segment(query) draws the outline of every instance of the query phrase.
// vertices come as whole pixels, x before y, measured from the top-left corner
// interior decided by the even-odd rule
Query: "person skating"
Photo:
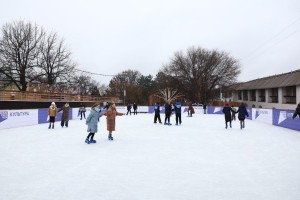
[[[245,128],[245,120],[246,116],[248,117],[249,115],[246,108],[244,103],[241,103],[236,113],[238,113],[238,118],[240,121],[240,125],[241,129]]]
[[[154,114],[155,112],[154,119],[154,123],[157,123],[157,118],[159,122],[159,123],[163,123],[161,122],[160,113],[160,106],[159,102],[156,102],[155,106],[154,107]]]
[[[58,112],[62,111],[61,123],[61,127],[65,127],[64,126],[68,127],[68,123],[69,119],[70,108],[69,103],[66,103],[62,108],[58,109]]]
[[[125,114],[121,113],[120,113],[116,111],[116,108],[115,103],[112,103],[104,115],[107,116],[107,129],[109,132],[108,136],[108,140],[113,140],[112,133],[112,131],[115,131],[115,129],[116,119],[115,121],[116,116],[121,116]]]
[[[95,103],[91,108],[90,114],[88,116],[86,120],[86,125],[88,126],[87,131],[89,133],[86,138],[85,142],[88,144],[92,143],[96,143],[96,140],[94,140],[94,136],[96,132],[97,134],[98,128],[99,117],[101,117],[102,116],[100,108],[100,103]]]
[[[51,128],[51,124],[52,125],[52,129],[54,129],[55,118],[57,115],[57,108],[55,102],[52,102],[49,108],[48,109],[49,122],[49,126],[48,129],[49,129]]]
[[[227,124],[229,121],[229,125],[231,129],[232,127],[232,118],[231,113],[235,113],[235,111],[233,111],[233,110],[229,105],[227,102],[223,108],[223,112],[225,116],[225,126],[226,130],[228,128],[228,124]]]
[[[86,119],[85,112],[86,112],[86,108],[84,104],[81,103],[80,106],[79,110],[81,118],[80,119],[81,121],[83,116],[85,120]]]
[[[134,103],[133,106],[134,113],[133,111],[134,115],[137,115],[137,109],[138,107],[136,103]]]
[[[205,102],[203,105],[204,114],[208,113],[207,112],[207,106]]]
[[[293,115],[292,119],[295,119],[297,116],[297,114],[300,119],[300,102],[297,106],[297,107]]]
[[[165,120],[164,125],[172,125],[170,122],[170,117],[172,113],[172,106],[167,102],[165,105]]]
[[[191,117],[193,116],[191,115],[195,113],[195,112],[191,102],[188,106],[188,116]]]
[[[176,119],[176,125],[180,124],[179,125],[182,123],[181,118],[181,103],[180,102],[176,102],[174,106],[175,115]]]
[[[131,104],[128,103],[127,108],[127,114],[126,114],[127,116],[129,112],[131,116],[131,108],[132,108]]]

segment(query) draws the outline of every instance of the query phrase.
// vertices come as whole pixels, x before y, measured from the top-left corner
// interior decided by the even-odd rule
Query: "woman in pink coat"
[[[120,113],[116,111],[116,108],[115,103],[112,103],[112,104],[104,115],[107,116],[107,129],[109,132],[108,138],[109,140],[113,140],[112,133],[112,131],[115,131],[115,120],[116,116],[121,116],[125,114],[121,113]]]

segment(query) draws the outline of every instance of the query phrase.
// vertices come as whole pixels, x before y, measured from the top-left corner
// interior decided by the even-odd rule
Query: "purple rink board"
[[[38,109],[38,124],[47,123],[49,122],[48,114],[48,110],[47,108],[45,109]],[[55,119],[55,121],[61,121],[62,115],[62,111],[58,112],[58,114]],[[72,120],[72,108],[70,108],[69,115],[69,120]]]
[[[279,126],[282,127],[291,129],[300,131],[300,120],[298,117],[293,120],[292,117],[294,113],[294,111],[290,110],[280,110],[274,109],[273,112],[273,125]]]

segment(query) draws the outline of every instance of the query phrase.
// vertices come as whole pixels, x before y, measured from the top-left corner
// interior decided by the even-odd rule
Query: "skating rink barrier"
[[[31,125],[35,125],[49,122],[48,113],[48,109],[25,109],[23,110],[0,110],[0,129],[19,127]],[[294,111],[292,110],[265,109],[248,108],[247,109],[249,116],[247,119],[257,121],[282,127],[300,131],[300,120],[298,117],[293,120],[292,118]],[[207,114],[222,114],[223,107],[207,106]],[[154,106],[139,106],[137,110],[139,114],[142,113],[154,113]],[[79,119],[80,117],[79,108],[71,108],[69,116],[70,120]],[[127,106],[118,106],[116,111],[126,114],[127,112]],[[194,106],[195,114],[204,114],[203,108]],[[62,112],[59,112],[57,118],[56,116],[56,121],[60,121],[61,119]],[[182,108],[182,113],[187,113],[188,109],[185,105]],[[165,114],[164,106],[160,107],[161,114]],[[85,112],[86,118],[89,114],[91,108],[87,108],[86,114]],[[102,113],[106,111],[102,109]],[[130,110],[133,112],[133,109]]]

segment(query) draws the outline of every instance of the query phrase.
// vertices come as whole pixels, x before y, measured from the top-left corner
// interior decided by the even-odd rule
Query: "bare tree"
[[[165,65],[162,70],[165,74],[172,77],[177,80],[176,83],[177,88],[192,102],[200,101],[204,102],[209,99],[213,98],[214,91],[217,86],[224,85],[229,85],[235,82],[238,74],[240,73],[239,65],[237,60],[231,57],[230,57],[228,53],[215,50],[209,50],[203,49],[199,47],[197,48],[193,47],[188,49],[186,55],[181,52],[176,52],[174,56],[171,60],[169,64]]]
[[[69,82],[69,78],[72,73],[74,73],[75,64],[71,61],[71,52],[67,49],[63,39],[59,39],[56,33],[51,33],[48,35],[44,35],[44,36],[40,44],[39,49],[41,53],[38,62],[40,68],[46,83],[51,86],[55,85],[55,83],[60,83],[60,82],[64,83]]]
[[[43,29],[36,25],[31,24],[30,22],[26,23],[23,21],[17,21],[5,24],[2,28],[2,37],[0,40],[0,73],[5,75],[5,77],[9,80],[21,91],[26,91],[27,87],[27,83],[37,79],[41,75],[38,70],[37,65],[37,58],[39,54],[38,45],[40,44],[41,40],[45,33],[44,33]]]
[[[165,102],[169,102],[169,103],[178,98],[182,97],[183,95],[180,94],[178,90],[179,89],[169,88],[166,88],[162,89],[158,89],[157,95],[156,93],[155,96],[160,98],[164,100]]]

